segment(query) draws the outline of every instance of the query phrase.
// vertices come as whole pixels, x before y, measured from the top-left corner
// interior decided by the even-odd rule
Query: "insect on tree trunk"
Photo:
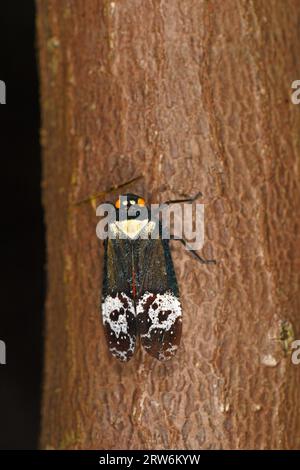
[[[78,449],[102,449],[298,448],[300,444],[300,369],[291,362],[291,340],[300,337],[299,246],[300,187],[299,183],[300,109],[291,102],[291,83],[300,77],[299,34],[299,0],[268,2],[174,0],[169,2],[132,0],[100,1],[39,0],[36,5],[41,86],[43,165],[43,196],[47,231],[48,273],[41,447],[45,448]],[[145,176],[130,187],[130,191],[141,195],[151,203],[202,191],[205,205],[205,244],[202,255],[218,260],[217,265],[202,266],[179,244],[170,242],[183,305],[183,334],[181,346],[175,358],[165,363],[159,362],[140,349],[128,363],[122,364],[110,356],[105,342],[99,308],[102,277],[103,246],[94,233],[98,220],[91,204],[73,205],[93,193],[124,182],[140,174]]]

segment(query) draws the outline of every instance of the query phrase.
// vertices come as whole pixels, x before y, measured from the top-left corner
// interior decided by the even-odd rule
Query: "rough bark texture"
[[[299,182],[300,108],[291,103],[291,82],[300,77],[299,34],[300,1],[296,0],[259,1],[141,0],[106,1],[92,0],[39,0],[37,4],[43,128],[44,196],[48,250],[48,289],[46,313],[46,356],[42,418],[42,448],[86,449],[209,448],[300,448],[300,368],[291,364],[290,343],[293,337],[300,338],[299,245],[300,187]],[[205,196],[206,242],[203,254],[218,259],[218,266],[201,266],[188,255],[182,246],[174,246],[173,255],[181,292],[184,311],[184,326],[182,346],[176,358],[167,363],[160,363],[140,350],[128,364],[122,365],[108,355],[99,315],[103,249],[95,234],[97,219],[91,205],[74,207],[73,203],[94,192],[125,181],[143,172],[145,177],[130,189],[156,202],[201,190]]]

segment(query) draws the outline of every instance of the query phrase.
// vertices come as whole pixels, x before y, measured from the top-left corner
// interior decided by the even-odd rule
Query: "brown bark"
[[[300,0],[283,1],[118,0],[114,2],[94,0],[39,0],[37,4],[43,128],[44,197],[47,231],[48,259],[48,286],[46,324],[46,358],[42,421],[42,446],[46,448],[164,449],[235,448],[300,448],[300,368],[291,364],[290,345],[292,338],[300,338],[299,245],[298,241],[300,196],[299,173],[299,108],[291,103],[291,82],[300,77],[299,34]],[[168,363],[160,363],[140,350],[128,364],[120,364],[108,354],[98,309],[102,276],[103,247],[95,235],[97,219],[91,205],[74,207],[73,203],[94,192],[125,181],[143,172],[146,177],[130,188],[155,203],[184,193],[191,196],[200,189],[205,196],[206,240],[204,255],[218,259],[218,266],[201,266],[188,255],[182,246],[173,246],[173,256],[180,287],[184,312],[183,339],[179,354]]]

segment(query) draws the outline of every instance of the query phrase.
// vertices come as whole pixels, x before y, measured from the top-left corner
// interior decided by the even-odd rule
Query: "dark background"
[[[37,69],[35,53],[35,14],[33,1],[10,1],[1,2],[0,27],[0,80],[6,81],[6,105],[0,106],[2,196],[1,201],[2,222],[1,229],[2,267],[0,283],[1,293],[0,339],[6,342],[7,358],[7,365],[0,365],[0,449],[35,449],[38,444],[40,413],[40,400],[43,352],[42,346],[43,334],[43,310],[45,279],[44,267],[45,263],[43,223],[40,191],[41,169],[39,138],[39,95]]]

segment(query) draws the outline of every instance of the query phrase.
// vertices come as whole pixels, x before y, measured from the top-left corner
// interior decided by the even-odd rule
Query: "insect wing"
[[[149,354],[162,361],[170,359],[176,352],[180,342],[182,330],[182,312],[180,303],[177,283],[169,246],[168,240],[156,239],[158,240],[145,240],[143,245],[139,250],[139,265],[144,267],[141,277],[140,288],[136,310],[137,316],[138,333],[140,334],[142,345]]]
[[[128,361],[132,356],[134,352],[136,343],[137,328],[135,308],[130,289],[130,278],[132,270],[132,265],[130,247],[126,240],[112,239],[108,239],[105,243],[104,276],[102,299],[102,316],[105,333],[109,349],[113,356],[122,361]]]

